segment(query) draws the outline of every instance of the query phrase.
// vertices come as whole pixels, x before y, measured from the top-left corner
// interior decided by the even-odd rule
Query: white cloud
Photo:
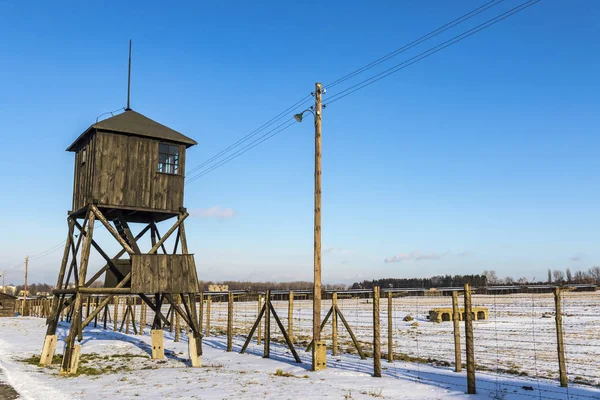
[[[194,217],[207,218],[230,219],[234,217],[236,212],[231,208],[226,208],[219,206],[214,206],[209,208],[203,208],[193,209],[189,211],[190,215]]]
[[[385,263],[400,262],[408,261],[412,260],[416,261],[431,260],[437,260],[441,258],[441,255],[433,253],[422,253],[418,251],[413,251],[409,253],[402,253],[389,257],[384,260]]]

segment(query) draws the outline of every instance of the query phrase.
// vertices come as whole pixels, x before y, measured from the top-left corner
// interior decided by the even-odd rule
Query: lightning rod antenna
[[[131,61],[132,45],[132,41],[130,38],[129,47],[129,53],[128,74],[128,79],[127,98],[127,102],[126,111],[131,110],[130,105],[130,92],[131,72]]]

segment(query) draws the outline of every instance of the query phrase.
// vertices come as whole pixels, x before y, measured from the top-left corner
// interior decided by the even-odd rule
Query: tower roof
[[[77,143],[93,130],[99,130],[117,133],[147,137],[155,139],[161,139],[184,144],[188,147],[198,144],[196,141],[135,111],[131,110],[127,110],[122,113],[98,122],[92,125],[77,138],[67,149],[67,151],[75,151]]]

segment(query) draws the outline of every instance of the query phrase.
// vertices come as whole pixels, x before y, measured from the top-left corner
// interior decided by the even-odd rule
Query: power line
[[[535,4],[542,0],[529,0],[491,19],[417,55],[337,93],[325,104],[328,105],[407,67],[471,36]],[[305,104],[307,100],[312,94],[301,99],[277,115],[267,122],[191,170],[188,176],[199,170],[201,171],[185,180],[187,184],[194,181],[227,163],[293,125],[293,121],[280,130],[276,130],[290,121],[288,120],[249,143],[245,145],[232,154],[212,165],[208,165],[217,160],[286,116],[292,110],[301,104]],[[475,9],[396,50],[324,86],[328,89],[356,76],[446,31],[503,2],[504,0],[493,0]]]
[[[489,20],[454,37],[415,56],[381,72],[369,78],[347,88],[340,92],[333,95],[327,103],[327,105],[331,104],[388,76],[403,69],[428,57],[477,33],[537,3],[542,0],[529,0]]]
[[[414,47],[450,29],[503,2],[505,0],[493,0],[449,22],[421,37],[366,65],[332,82],[324,87],[329,88],[333,87],[378,65],[397,55]],[[243,137],[234,143],[211,157],[189,171],[186,175],[191,176],[197,171],[217,160],[240,145],[283,118],[293,109],[307,100],[312,96],[308,95],[298,101],[253,131]],[[204,171],[187,179],[189,183],[198,177],[205,175]],[[207,168],[213,171],[212,165]]]
[[[292,119],[291,120],[287,120],[272,130],[259,137],[259,138],[245,146],[236,152],[230,155],[226,158],[218,163],[199,173],[187,181],[188,184],[194,181],[238,157],[255,147],[285,130],[298,122]],[[283,126],[284,124],[285,126],[277,131],[277,129]]]
[[[365,71],[374,67],[434,37],[458,25],[503,2],[504,0],[493,0],[479,7],[474,9],[450,22],[447,23],[438,28],[415,40],[360,68],[328,84],[323,86],[329,89],[339,84],[360,74]]]
[[[295,103],[291,106],[287,108],[265,123],[253,131],[241,138],[237,141],[205,161],[199,165],[190,170],[187,175],[190,175],[208,164],[224,155],[226,153],[232,150],[240,145],[283,118],[289,115],[289,112],[301,104],[306,103],[306,100],[310,98],[313,95],[307,95]]]

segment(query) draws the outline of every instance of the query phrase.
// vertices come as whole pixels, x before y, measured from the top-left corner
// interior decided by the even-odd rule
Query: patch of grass
[[[296,376],[290,373],[282,371],[284,370],[278,369],[277,369],[274,375],[276,376],[285,377],[294,377]]]
[[[369,389],[366,391],[362,391],[359,393],[366,395],[377,398],[383,398],[382,391],[383,393],[383,389],[376,389],[372,388],[374,389]]]

